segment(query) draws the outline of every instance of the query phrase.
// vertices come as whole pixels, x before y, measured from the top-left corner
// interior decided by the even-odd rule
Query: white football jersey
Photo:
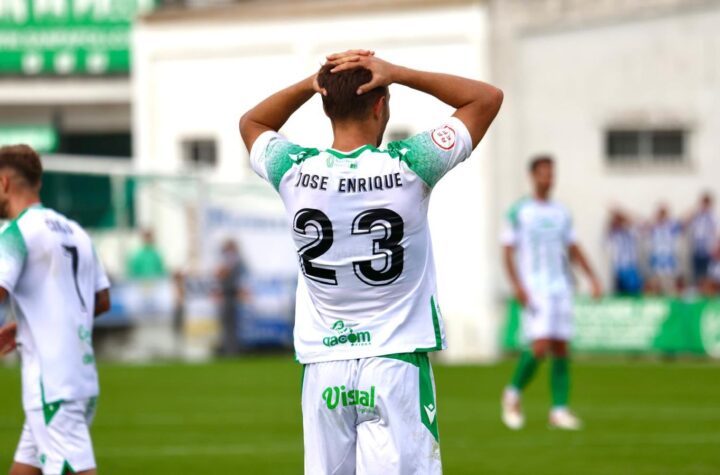
[[[553,201],[543,201],[525,197],[513,205],[507,215],[507,220],[502,239],[503,245],[515,247],[516,253],[516,266],[522,283],[528,293],[555,294],[569,292],[573,289],[569,266],[568,247],[577,241],[570,214],[565,207]]]
[[[23,404],[26,409],[45,408],[58,402],[85,399],[98,395],[98,381],[92,344],[92,334],[96,292],[109,288],[109,282],[88,235],[77,223],[50,209],[35,205],[25,210],[14,220],[6,224],[0,232],[0,286],[8,291],[18,326],[17,341],[22,364]]]
[[[267,132],[258,137],[251,151],[251,162],[255,171],[278,191],[286,208],[299,258],[300,277],[298,282],[294,339],[297,358],[302,363],[362,358],[397,353],[437,351],[446,348],[444,328],[437,299],[435,270],[427,214],[431,190],[443,176],[472,153],[472,142],[468,130],[459,119],[450,118],[437,127],[402,141],[391,142],[385,151],[366,145],[350,152],[304,148],[294,144],[275,132]]]

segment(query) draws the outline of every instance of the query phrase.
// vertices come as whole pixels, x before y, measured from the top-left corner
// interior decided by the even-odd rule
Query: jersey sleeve
[[[454,117],[450,117],[437,127],[418,134],[405,140],[388,143],[388,150],[407,164],[409,168],[425,182],[432,189],[443,176],[458,164],[465,160],[472,152],[472,141],[469,131],[462,121]]]
[[[280,183],[287,172],[296,164],[307,158],[319,154],[319,150],[312,148],[303,148],[289,141],[282,135],[273,131],[267,131],[258,136],[254,143],[250,155],[251,168],[262,178],[272,184],[275,189],[279,190]]]
[[[501,243],[505,246],[517,246],[519,238],[520,220],[519,216],[521,209],[526,200],[523,198],[514,203],[507,212],[505,218],[501,234]]]
[[[96,293],[106,289],[110,288],[110,282],[104,268],[103,264],[94,248],[93,249],[93,256],[94,260],[95,276],[94,289]]]
[[[0,232],[0,285],[11,294],[14,290],[23,268],[27,257],[27,250],[24,239],[16,221],[12,221],[3,228]]]

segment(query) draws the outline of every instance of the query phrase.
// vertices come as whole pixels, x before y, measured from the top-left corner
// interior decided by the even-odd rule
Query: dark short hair
[[[324,109],[330,120],[362,120],[368,117],[373,106],[379,97],[386,96],[388,91],[386,86],[377,87],[360,95],[356,94],[359,87],[371,81],[373,72],[363,67],[355,68],[335,73],[329,72],[335,67],[331,64],[326,64],[319,69],[318,76],[318,84],[327,91],[327,96],[322,96]]]
[[[19,144],[0,147],[0,169],[9,168],[13,170],[31,187],[35,188],[40,187],[43,170],[40,158],[36,151],[29,146],[24,144]]]
[[[534,157],[530,160],[528,168],[531,173],[534,173],[538,167],[544,164],[553,165],[555,160],[549,155],[539,155]]]

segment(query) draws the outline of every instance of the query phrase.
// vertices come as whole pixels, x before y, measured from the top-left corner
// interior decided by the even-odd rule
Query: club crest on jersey
[[[435,129],[431,132],[431,137],[433,141],[437,146],[443,150],[450,150],[454,148],[456,141],[456,133],[452,127],[445,125],[445,126]]]
[[[323,338],[323,344],[328,347],[334,347],[338,345],[350,344],[352,346],[359,346],[370,345],[372,337],[370,331],[355,331],[353,327],[357,327],[357,324],[347,324],[342,320],[338,320],[329,328],[337,334]]]

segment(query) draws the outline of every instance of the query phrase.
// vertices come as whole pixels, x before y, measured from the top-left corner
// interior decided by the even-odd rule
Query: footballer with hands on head
[[[368,50],[353,50],[331,55],[317,73],[265,99],[242,116],[239,128],[255,171],[279,192],[291,223],[302,275],[298,283],[294,343],[297,358],[303,365],[302,401],[306,474],[437,474],[442,473],[434,380],[427,353],[446,349],[445,333],[437,295],[435,270],[427,214],[432,189],[446,173],[470,156],[499,111],[503,98],[502,91],[484,82],[446,74],[413,70],[381,60]],[[431,95],[455,109],[451,117],[438,118],[438,126],[402,141],[389,142],[386,149],[379,149],[390,114],[390,86],[397,84]],[[330,148],[320,149],[294,144],[278,132],[292,114],[317,93],[321,94],[325,114],[330,118],[334,139]]]

